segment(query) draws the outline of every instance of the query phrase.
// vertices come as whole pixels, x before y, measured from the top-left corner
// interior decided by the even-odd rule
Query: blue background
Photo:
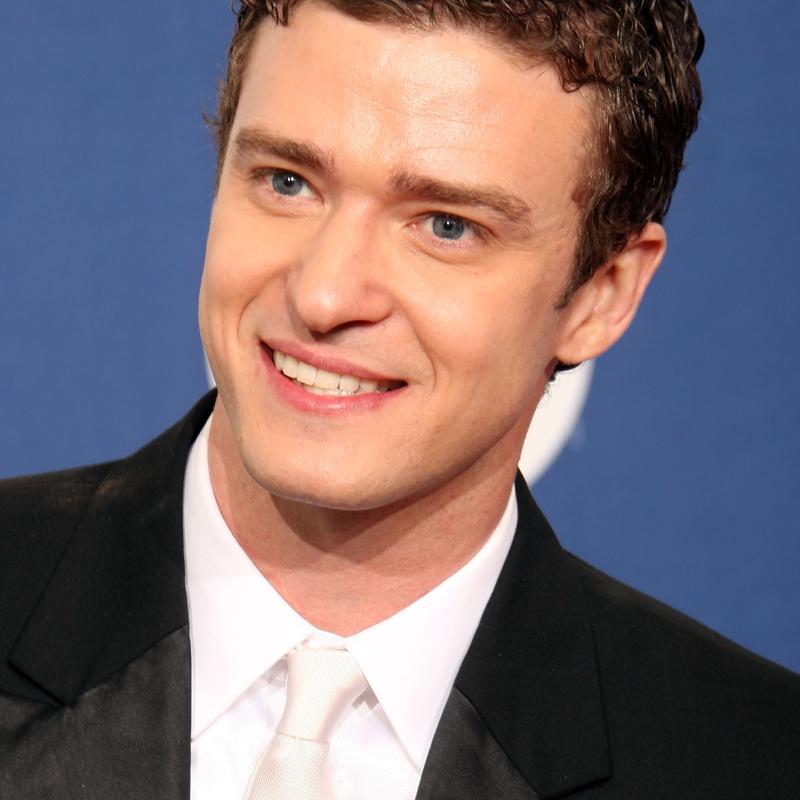
[[[800,38],[800,6],[785,0],[763,0],[757,6],[728,0],[697,0],[696,5],[708,37],[701,68],[706,96],[700,130],[690,146],[687,166],[669,218],[670,252],[628,337],[597,364],[587,407],[574,437],[535,490],[565,545],[601,568],[691,614],[747,647],[800,670],[800,540],[797,507],[800,467],[800,373],[796,367],[800,281],[796,189],[800,185],[797,42]],[[233,20],[226,3],[148,0],[113,5],[97,0],[49,3],[4,3],[0,12],[0,209],[0,476],[52,469],[124,455],[179,417],[207,386],[194,314],[213,176],[213,152],[200,112],[212,109]]]

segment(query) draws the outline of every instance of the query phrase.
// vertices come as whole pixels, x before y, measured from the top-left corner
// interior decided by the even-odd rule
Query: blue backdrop
[[[620,345],[597,364],[583,420],[563,453],[535,489],[564,544],[599,567],[691,614],[767,657],[800,670],[800,540],[797,507],[800,470],[800,374],[794,365],[798,341],[797,188],[800,184],[797,47],[800,36],[800,6],[785,0],[762,0],[757,6],[729,0],[696,0],[709,42],[701,65],[707,99],[668,223],[671,249],[633,328]],[[213,154],[200,112],[211,108],[233,21],[226,2],[139,0],[135,3],[45,1],[37,3],[4,3],[0,15],[1,186],[0,255],[0,477],[123,456],[178,417],[207,386],[194,312],[212,187]]]

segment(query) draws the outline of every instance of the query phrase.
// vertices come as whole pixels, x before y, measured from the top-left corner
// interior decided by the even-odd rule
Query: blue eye
[[[287,196],[295,196],[301,193],[305,185],[305,181],[299,176],[291,172],[285,171],[276,171],[271,176],[271,183],[272,187],[276,193]]]
[[[466,222],[458,217],[441,214],[433,216],[432,223],[432,228],[434,235],[440,238],[448,240],[457,240],[461,238],[465,232],[467,228]]]

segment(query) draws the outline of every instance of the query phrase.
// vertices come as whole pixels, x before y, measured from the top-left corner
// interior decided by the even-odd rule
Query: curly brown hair
[[[318,0],[359,21],[409,26],[424,30],[442,24],[481,32],[533,63],[551,63],[558,70],[563,87],[570,92],[588,86],[594,94],[597,136],[589,143],[584,179],[575,196],[583,216],[572,274],[559,304],[564,307],[576,289],[650,221],[663,221],[683,163],[684,147],[697,125],[702,92],[696,66],[705,42],[690,0]],[[236,26],[229,51],[227,73],[220,86],[217,116],[211,120],[218,151],[217,180],[221,171],[252,43],[261,20],[271,18],[275,24],[288,25],[291,11],[305,0],[239,0]]]

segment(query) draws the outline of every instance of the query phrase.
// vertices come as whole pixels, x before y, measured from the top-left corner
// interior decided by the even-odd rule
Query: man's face
[[[360,22],[310,2],[299,7],[287,28],[264,22],[253,47],[212,214],[200,303],[201,334],[221,395],[216,411],[229,434],[223,458],[240,460],[252,478],[276,495],[332,507],[360,510],[410,500],[451,484],[463,492],[488,480],[509,480],[532,414],[547,381],[563,334],[565,314],[553,310],[570,273],[580,216],[574,200],[589,115],[585,97],[564,92],[551,67],[524,67],[481,35],[446,28],[426,33]],[[331,390],[310,390],[299,384],[314,380]]]

